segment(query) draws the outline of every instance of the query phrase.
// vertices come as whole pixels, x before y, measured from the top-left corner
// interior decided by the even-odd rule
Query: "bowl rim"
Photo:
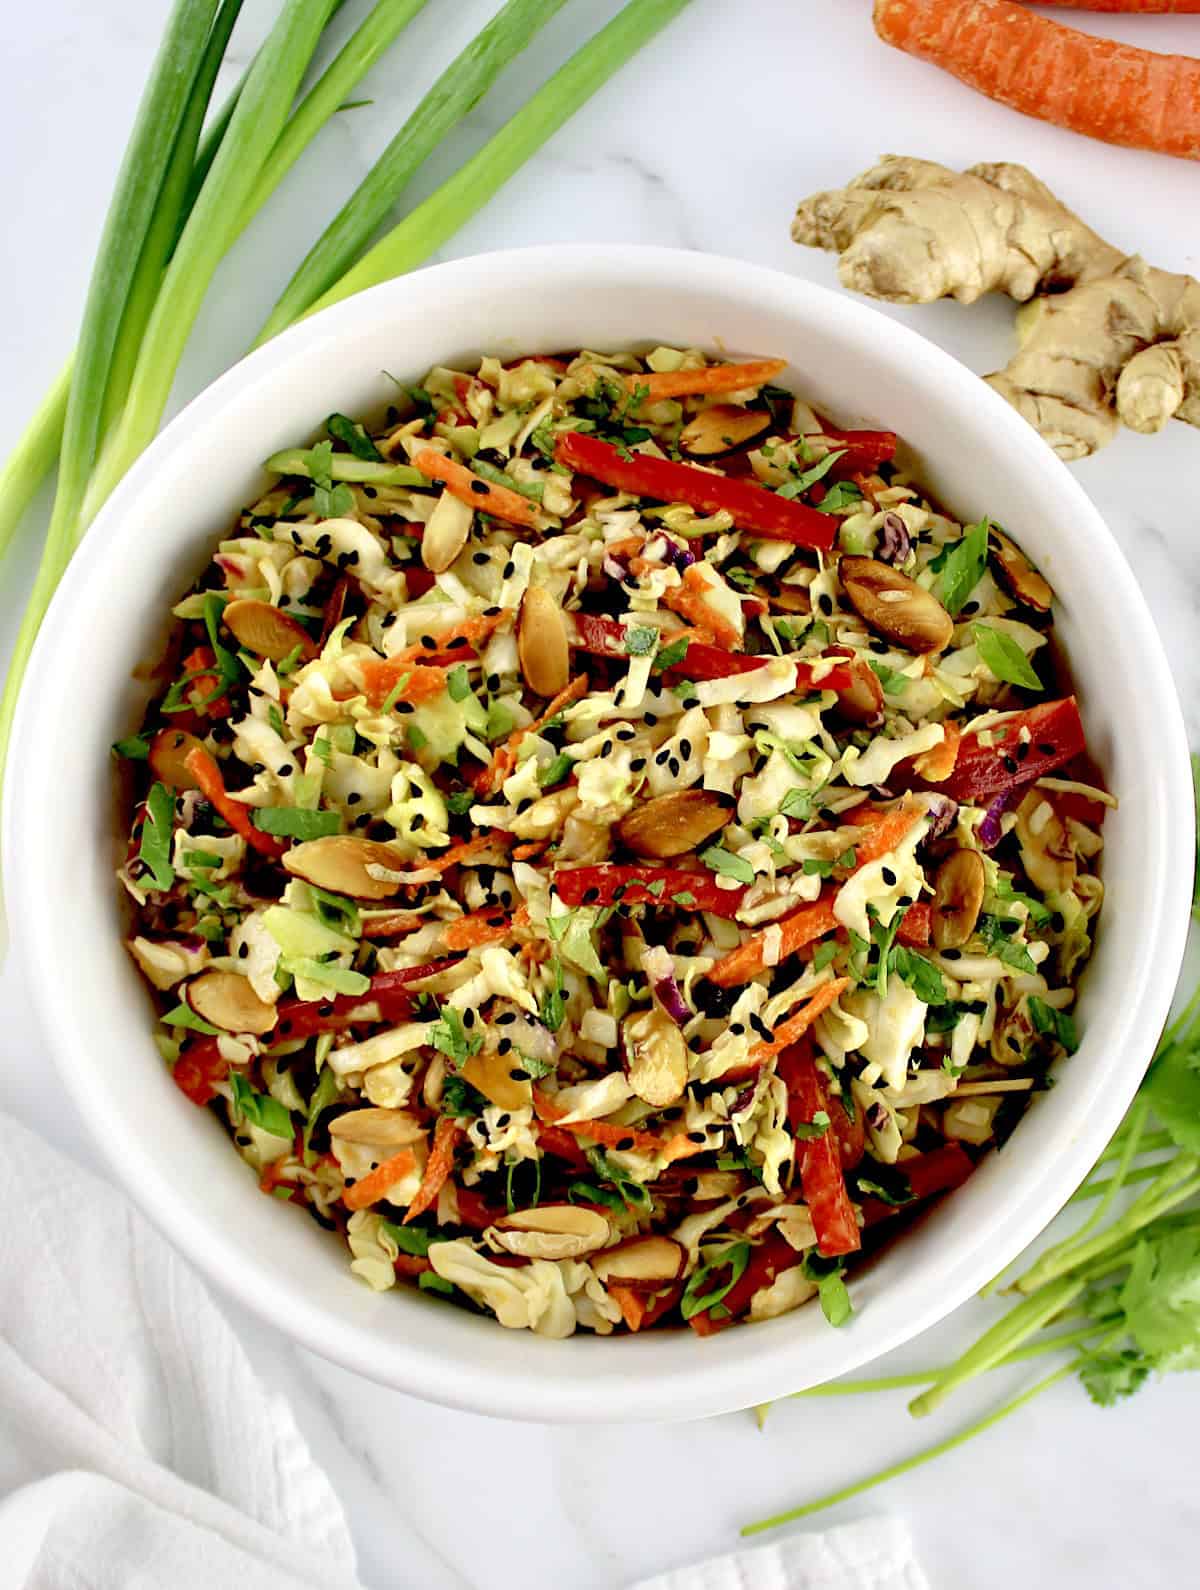
[[[279,379],[289,365],[303,364],[348,331],[371,326],[411,293],[429,294],[461,277],[485,287],[489,276],[602,272],[606,278],[727,291],[731,273],[739,279],[739,296],[761,295],[798,319],[819,315],[890,346],[889,356],[938,369],[939,377],[985,413],[1012,451],[1013,469],[1051,474],[1062,517],[1087,536],[1122,584],[1122,623],[1140,648],[1142,684],[1161,739],[1162,844],[1191,850],[1194,812],[1186,733],[1173,679],[1150,612],[1123,554],[1080,484],[1008,404],[951,355],[902,322],[859,300],[771,268],[717,255],[645,245],[596,248],[582,243],[504,250],[454,260],[375,287],[300,323],[234,365],[186,406],[138,460],[105,504],[60,584],[34,647],[14,722],[10,766],[19,764],[18,748],[36,740],[38,699],[63,661],[54,647],[117,530],[170,454],[186,450],[232,398]],[[104,1089],[99,1067],[83,1058],[80,1022],[56,987],[49,956],[34,954],[35,945],[51,943],[55,929],[39,879],[38,846],[17,841],[36,826],[38,776],[12,782],[3,810],[3,850],[26,979],[59,1076],[117,1179],[149,1218],[218,1288],[304,1346],[385,1385],[464,1410],[523,1419],[603,1422],[702,1417],[766,1401],[813,1379],[789,1359],[785,1344],[707,1364],[704,1377],[693,1376],[682,1410],[680,1374],[653,1380],[633,1353],[619,1370],[607,1369],[599,1392],[587,1373],[540,1380],[535,1370],[494,1373],[398,1340],[383,1342],[371,1327],[332,1317],[326,1306],[255,1284],[256,1266],[246,1264],[234,1238],[182,1201],[151,1196],[169,1190],[138,1144],[135,1124],[121,1116]],[[836,1374],[847,1372],[909,1340],[951,1312],[1034,1239],[1066,1202],[1123,1116],[1170,1006],[1186,940],[1192,891],[1186,868],[1165,869],[1149,926],[1155,948],[1127,1002],[1126,1020],[1105,1038],[1113,1076],[1086,1121],[1035,1174],[1027,1174],[1021,1195],[992,1220],[991,1245],[959,1254],[920,1305],[887,1327],[846,1332]]]

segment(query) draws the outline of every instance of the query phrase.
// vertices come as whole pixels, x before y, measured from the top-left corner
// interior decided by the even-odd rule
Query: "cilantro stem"
[[[815,1398],[865,1394],[922,1387],[929,1384],[948,1372],[948,1366],[882,1377],[831,1382],[791,1394],[795,1398]],[[1019,1346],[999,1361],[993,1368],[1003,1368],[1082,1344],[1102,1330],[1118,1321],[1119,1315],[1091,1320],[1073,1330],[1062,1332]]]
[[[1114,1183],[1108,1179],[1097,1181],[1089,1181],[1082,1184],[1067,1202],[1072,1203],[1086,1201],[1092,1198],[1105,1196]],[[1135,1168],[1128,1172],[1121,1185],[1128,1186],[1151,1179],[1162,1170],[1162,1161]]]
[[[913,1417],[923,1417],[940,1405],[956,1388],[977,1375],[996,1366],[1010,1353],[1066,1309],[1083,1291],[1086,1284],[1083,1280],[1068,1276],[1041,1287],[1035,1295],[1020,1302],[987,1331],[969,1348],[922,1394],[908,1405]]]
[[[1096,1207],[1075,1232],[1046,1251],[1028,1274],[1032,1275],[1040,1269],[1045,1275],[1053,1275],[1070,1268],[1072,1253],[1086,1247],[1086,1238],[1098,1225],[1127,1179],[1143,1133],[1149,1111],[1148,1099],[1140,1095],[1135,1100],[1126,1118],[1124,1135],[1113,1174],[1093,1196],[1100,1197]]]
[[[1161,1168],[1148,1187],[1129,1207],[1124,1214],[1104,1231],[1064,1252],[1052,1250],[1041,1258],[1015,1282],[1017,1290],[1028,1295],[1036,1292],[1068,1271],[1078,1272],[1081,1267],[1118,1249],[1151,1221],[1200,1191],[1200,1159],[1184,1153]]]
[[[256,347],[308,312],[354,265],[384,222],[420,166],[492,85],[499,73],[534,37],[565,0],[510,0],[449,66],[425,96],[349,200],[318,239],[288,283],[257,338]],[[372,283],[399,272],[389,270],[372,277]],[[463,214],[449,229],[454,230],[467,218]],[[422,260],[437,246],[435,242],[420,255]]]
[[[1091,1357],[1091,1352],[1079,1355],[988,1415],[942,1441],[865,1478],[769,1518],[742,1527],[740,1534],[749,1537],[806,1517],[861,1494],[891,1479],[909,1472],[955,1449],[1016,1413],[1037,1397],[1077,1371]]]
[[[406,217],[308,309],[312,314],[365,288],[404,273],[421,264],[473,216],[618,69],[686,6],[689,0],[629,0],[617,16],[589,40],[538,90],[489,142],[436,191]]]
[[[1174,1140],[1169,1132],[1168,1131],[1143,1132],[1137,1152],[1144,1155],[1174,1148],[1176,1146]],[[1098,1158],[1094,1169],[1120,1156],[1122,1152],[1122,1141],[1118,1136]]]

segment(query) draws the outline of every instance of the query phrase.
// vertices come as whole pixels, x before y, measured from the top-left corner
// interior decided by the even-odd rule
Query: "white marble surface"
[[[735,254],[833,284],[833,261],[792,246],[787,227],[798,196],[841,183],[886,149],[964,164],[1001,157],[1030,164],[1114,241],[1174,269],[1196,269],[1200,253],[1195,166],[1088,143],[993,106],[925,66],[887,51],[872,35],[869,0],[695,0],[686,14],[570,124],[450,246],[454,255],[534,240],[647,241]],[[909,1424],[899,1396],[778,1406],[761,1434],[748,1414],[697,1425],[585,1429],[505,1424],[430,1407],[335,1369],[239,1312],[235,1321],[261,1372],[287,1393],[346,1501],[367,1585],[492,1590],[611,1590],[645,1574],[733,1546],[737,1524],[857,1475],[941,1435],[1002,1392],[993,1385],[928,1428]],[[888,1506],[909,1519],[934,1585],[995,1590],[1016,1584],[1074,1590],[1194,1583],[1199,1510],[1192,1457],[1200,1384],[1180,1378],[1111,1413],[1094,1410],[1075,1386],[1066,1384],[977,1444],[830,1515],[830,1522]],[[111,181],[168,0],[42,0],[7,31],[5,93],[0,108],[0,190],[6,195],[0,289],[0,446],[7,446],[70,345]],[[375,104],[338,116],[222,270],[180,378],[179,402],[235,359],[299,255],[439,69],[492,9],[493,0],[433,0],[363,91]],[[1153,441],[1127,436],[1077,470],[1125,549],[1153,606],[1173,661],[1194,744],[1200,745],[1200,545],[1196,502],[1200,438],[1180,426]],[[87,1163],[98,1163],[80,1123],[60,1094],[12,967],[0,974],[0,1103]],[[496,127],[581,36],[613,12],[616,0],[574,0],[435,160],[416,188],[422,194]],[[1007,305],[896,311],[981,372],[1004,362],[1010,334]],[[1162,49],[1197,52],[1200,19],[1080,19],[1080,24]],[[977,1304],[892,1359],[893,1369],[941,1361],[988,1316]],[[36,524],[32,521],[0,584],[0,625],[7,643],[32,569]],[[243,60],[271,0],[249,0],[234,52]]]

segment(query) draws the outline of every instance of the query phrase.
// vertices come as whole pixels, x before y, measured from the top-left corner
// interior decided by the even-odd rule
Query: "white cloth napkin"
[[[261,1384],[229,1327],[198,1280],[120,1194],[70,1162],[12,1119],[0,1116],[0,1474],[0,1590],[291,1590],[295,1587],[348,1590],[357,1585],[353,1546],[340,1504],[297,1430],[288,1406]]]
[[[0,1590],[359,1590],[353,1548],[342,1507],[301,1437],[285,1401],[267,1392],[201,1283],[118,1192],[72,1163],[14,1120],[0,1114],[0,1411]],[[737,1554],[648,1579],[634,1590],[928,1590],[902,1525],[882,1518]]]
[[[820,1534],[798,1534],[773,1544],[729,1555],[642,1580],[630,1590],[929,1590],[927,1579],[915,1559],[908,1529],[898,1520],[887,1516],[849,1524]]]

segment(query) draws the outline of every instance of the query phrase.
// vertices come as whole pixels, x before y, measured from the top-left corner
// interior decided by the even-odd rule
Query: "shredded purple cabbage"
[[[666,1014],[681,1027],[691,1020],[692,1013],[685,1000],[673,974],[669,973],[656,979],[654,983],[654,993]]]
[[[907,558],[911,549],[911,541],[908,530],[900,516],[893,512],[887,512],[883,518],[876,556],[881,561],[895,565],[899,564]]]
[[[989,850],[995,847],[1003,836],[1001,817],[1021,791],[1017,789],[1011,789],[1001,793],[990,803],[978,829],[978,837],[982,848]]]

